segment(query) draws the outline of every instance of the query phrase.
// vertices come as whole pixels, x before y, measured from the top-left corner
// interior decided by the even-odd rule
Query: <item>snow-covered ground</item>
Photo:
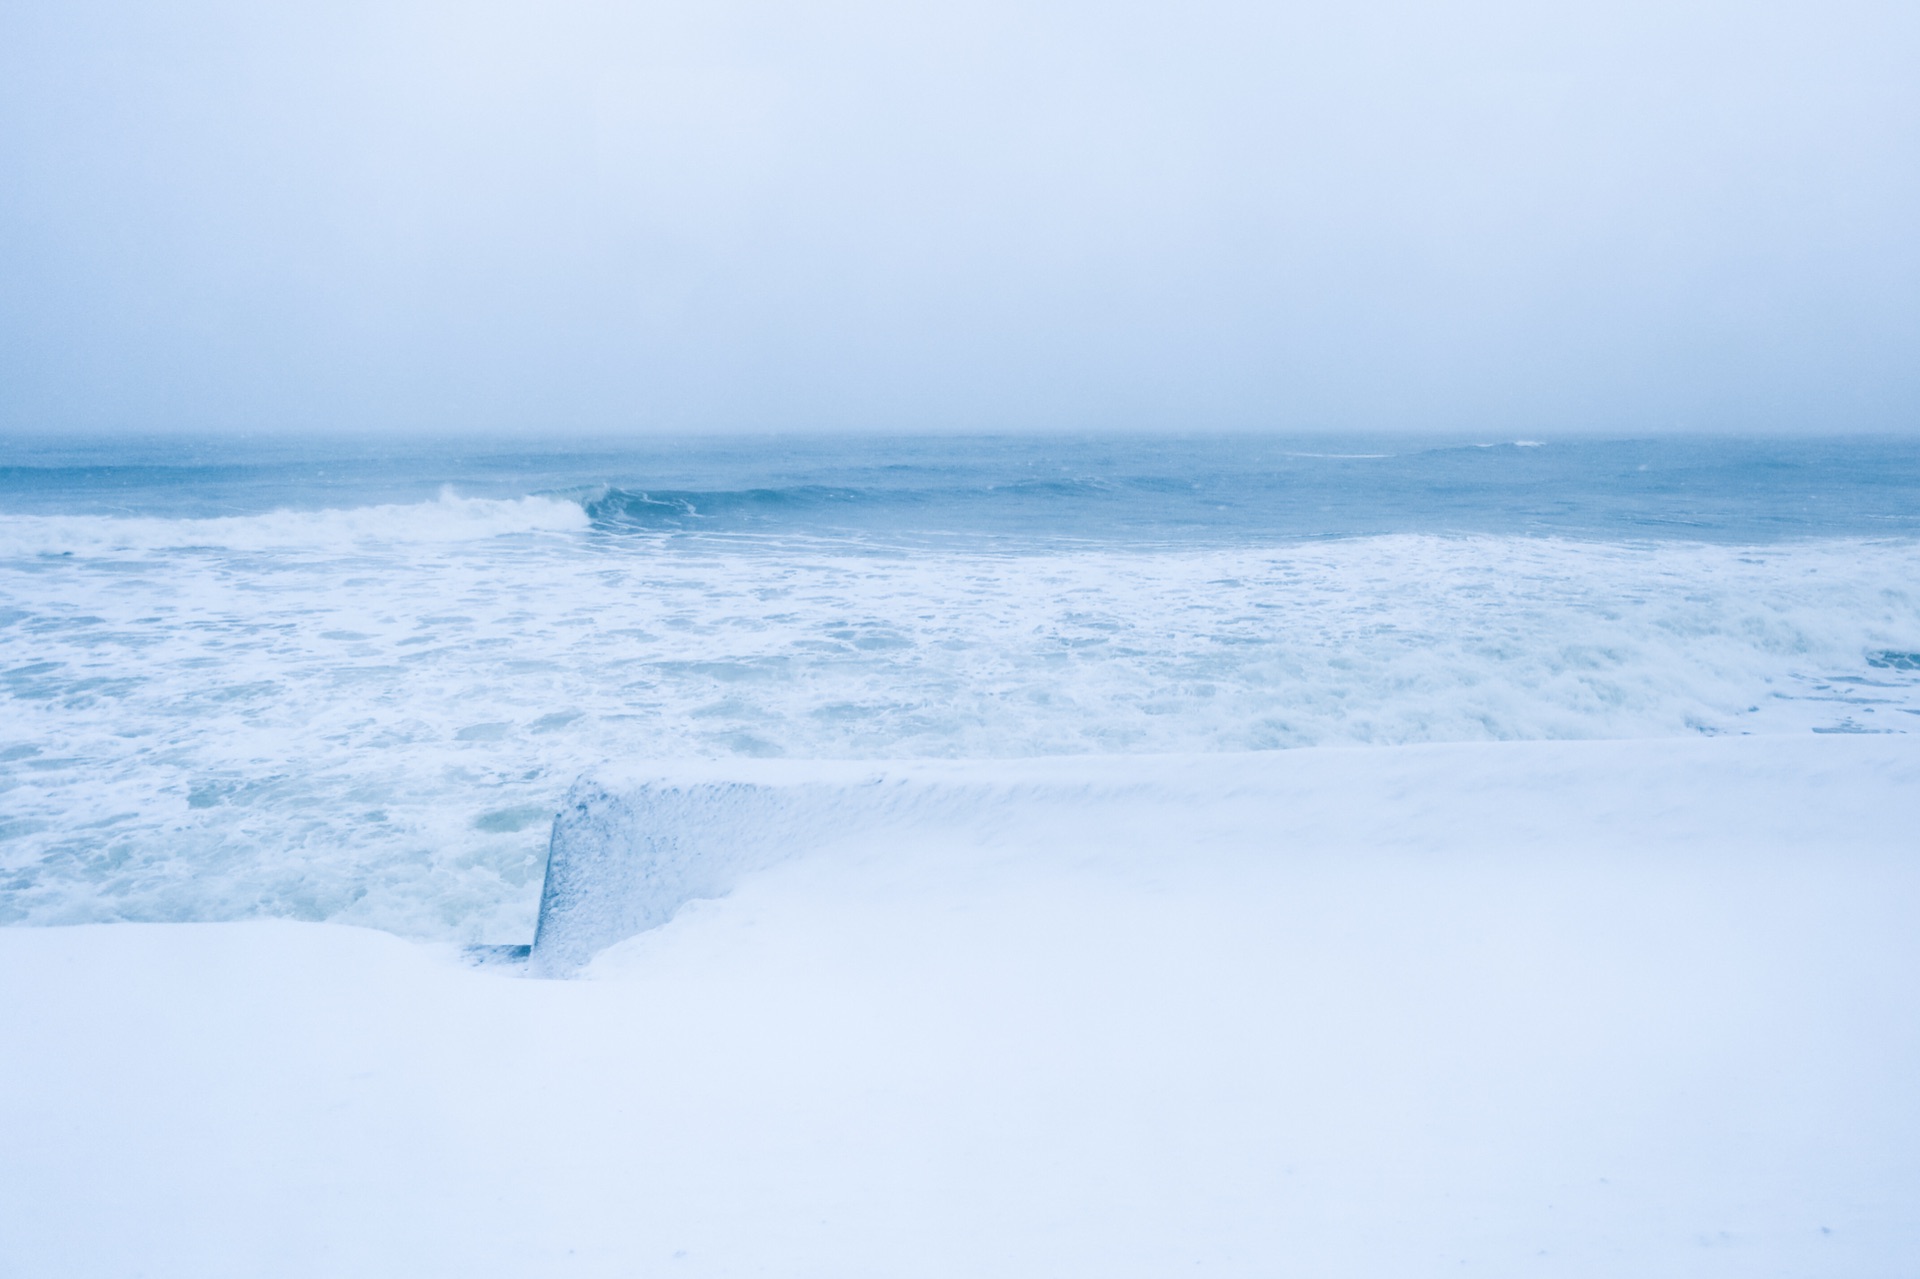
[[[1920,1266],[1920,749],[1911,737],[1795,737],[1452,745],[905,767],[896,776],[967,800],[876,826],[814,811],[786,851],[743,868],[726,892],[600,954],[576,981],[533,981],[442,948],[348,926],[267,922],[0,929],[0,1276],[604,1275],[1757,1275],[1912,1276]],[[819,794],[871,766],[806,765]]]

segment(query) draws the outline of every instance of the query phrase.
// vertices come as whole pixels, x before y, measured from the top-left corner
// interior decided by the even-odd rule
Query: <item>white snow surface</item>
[[[875,772],[947,801],[904,823],[838,822],[827,803],[784,849],[596,958],[578,981],[539,981],[465,964],[458,950],[340,924],[272,922],[0,928],[0,1274],[83,1276],[1169,1275],[1912,1276],[1920,1264],[1920,869],[1915,738],[1803,736],[1464,744],[962,764],[712,763],[709,776],[854,794]],[[601,776],[609,793],[662,780],[640,766]]]

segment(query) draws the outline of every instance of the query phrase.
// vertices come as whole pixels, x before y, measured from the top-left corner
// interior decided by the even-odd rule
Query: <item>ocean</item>
[[[577,776],[611,761],[753,758],[886,759],[1176,754],[1461,741],[1920,731],[1920,444],[1875,439],[1488,439],[1058,436],[744,436],[552,443],[257,439],[6,440],[0,448],[0,924],[283,918],[348,922],[443,941],[525,940],[539,897],[549,819]]]

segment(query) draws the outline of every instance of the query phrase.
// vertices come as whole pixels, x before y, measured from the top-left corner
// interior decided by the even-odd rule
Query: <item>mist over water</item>
[[[86,2],[0,8],[0,430],[664,432],[704,429],[1206,429],[1547,432],[1904,431],[1920,420],[1920,170],[1920,17],[1911,3],[1689,0],[1544,7],[1500,0],[1149,4],[703,0],[364,3]]]
[[[1,919],[13,922],[285,916],[363,921],[416,936],[511,939],[527,934],[553,805],[578,774],[608,761],[744,756],[872,758],[1211,751],[1472,740],[1920,730],[1920,451],[1902,441],[1412,442],[1254,438],[848,439],[791,437],[501,451],[408,443],[379,454],[351,447],[34,444],[0,457]]]

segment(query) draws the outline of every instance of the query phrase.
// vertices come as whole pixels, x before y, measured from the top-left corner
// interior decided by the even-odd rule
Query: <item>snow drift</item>
[[[959,765],[743,764],[608,770],[575,793],[587,811],[562,828],[576,904],[549,917],[556,970],[634,926],[565,981],[523,981],[369,929],[270,922],[0,929],[0,1274],[90,1276],[844,1276],[1487,1275],[1565,1279],[1624,1275],[1897,1279],[1919,1260],[1920,872],[1912,825],[1920,762],[1911,738],[1799,738],[1461,746]]]

